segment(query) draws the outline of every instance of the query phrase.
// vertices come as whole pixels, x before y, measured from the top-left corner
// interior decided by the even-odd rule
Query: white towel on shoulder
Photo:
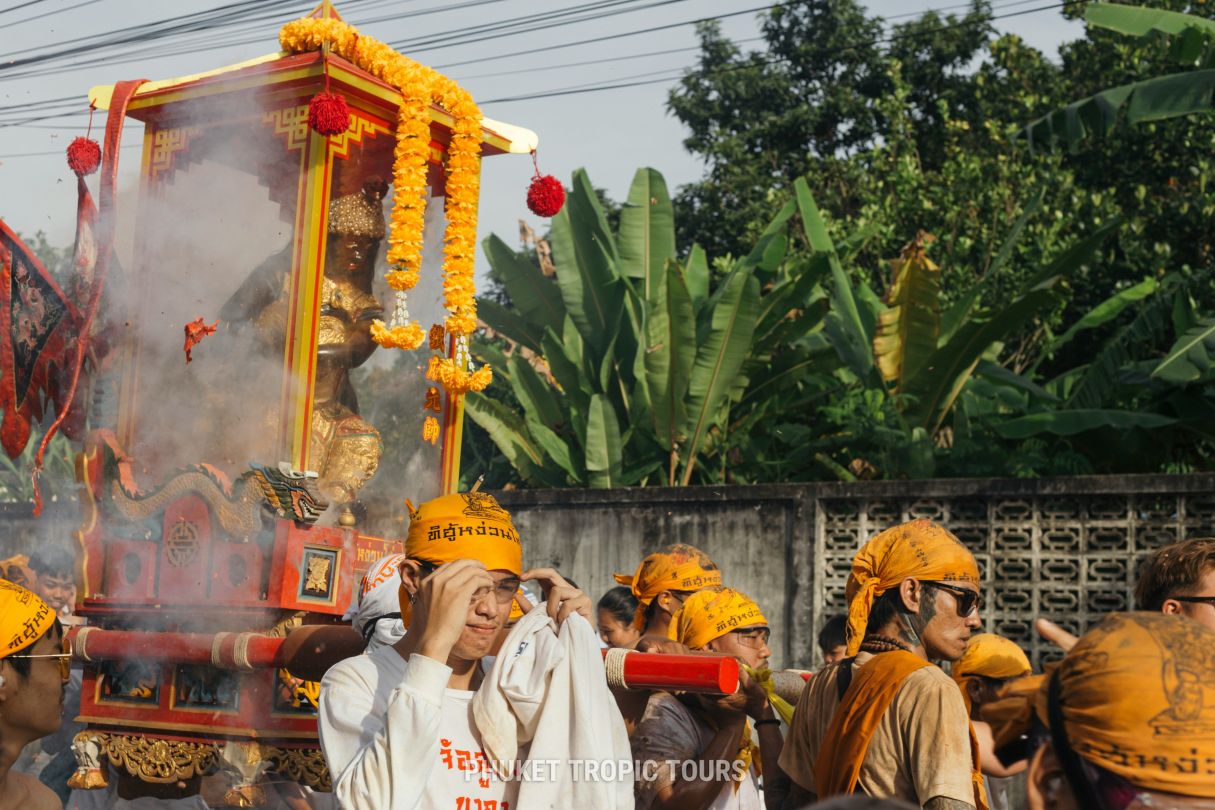
[[[624,722],[606,681],[597,633],[580,614],[571,615],[558,629],[542,602],[521,619],[508,635],[491,670],[473,698],[471,708],[486,756],[504,778],[515,770],[520,744],[529,744],[527,759],[532,767],[521,768],[517,805],[530,810],[584,808],[599,810],[630,810],[634,806],[631,750]]]

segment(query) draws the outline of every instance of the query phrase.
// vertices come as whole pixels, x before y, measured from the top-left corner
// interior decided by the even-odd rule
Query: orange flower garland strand
[[[429,105],[434,101],[449,112],[454,120],[446,170],[446,228],[444,238],[444,303],[448,310],[447,331],[457,337],[456,358],[432,358],[431,369],[438,363],[437,379],[451,394],[483,390],[493,376],[487,365],[470,373],[466,338],[477,328],[474,271],[481,146],[481,113],[469,93],[452,80],[400,54],[384,43],[363,35],[342,20],[305,17],[282,26],[279,42],[285,51],[295,53],[320,50],[324,46],[401,91],[402,100],[398,112],[393,173],[394,198],[387,259],[396,269],[386,274],[386,281],[397,293],[396,307],[389,326],[380,321],[373,322],[372,337],[381,346],[414,350],[426,339],[423,329],[408,316],[404,293],[415,286],[420,274],[426,199],[426,184],[430,147]]]

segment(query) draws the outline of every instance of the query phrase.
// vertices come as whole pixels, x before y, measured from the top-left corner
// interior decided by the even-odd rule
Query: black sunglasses
[[[957,613],[960,618],[967,618],[978,609],[982,609],[984,603],[982,593],[941,582],[934,581],[925,583],[950,593],[955,598]]]
[[[1176,601],[1190,603],[1209,604],[1215,606],[1215,596],[1172,596],[1167,597]]]

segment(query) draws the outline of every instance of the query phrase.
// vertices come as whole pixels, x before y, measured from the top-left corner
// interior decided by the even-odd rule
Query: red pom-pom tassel
[[[561,209],[565,200],[565,191],[560,181],[551,175],[537,175],[532,180],[527,193],[527,204],[529,209],[538,216],[547,217],[555,216]]]
[[[99,144],[93,140],[82,136],[74,139],[67,148],[67,161],[70,169],[79,176],[90,175],[98,169],[101,159],[101,149]]]
[[[350,125],[350,111],[345,98],[340,95],[326,92],[322,92],[312,98],[309,105],[309,125],[316,132],[327,137],[340,134],[346,131]]]

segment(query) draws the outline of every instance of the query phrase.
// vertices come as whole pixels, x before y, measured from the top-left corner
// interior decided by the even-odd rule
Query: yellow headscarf
[[[0,578],[0,658],[17,653],[38,641],[54,623],[56,616],[49,606],[33,592]]]
[[[519,576],[523,572],[520,540],[509,515],[490,494],[476,492],[454,494],[436,498],[411,511],[411,520],[405,544],[406,557],[439,565],[459,559],[480,560],[489,570],[507,570]]]
[[[703,552],[692,546],[684,544],[673,544],[664,551],[649,555],[641,563],[633,575],[615,574],[615,579],[619,584],[630,586],[633,595],[639,602],[633,625],[644,630],[644,611],[658,594],[664,591],[699,591],[704,589],[720,587],[722,582],[721,573],[714,562]]]
[[[1005,690],[1014,694],[995,706],[1001,717],[983,711],[984,718],[992,721],[998,748],[1028,731],[1032,714],[1049,727],[1049,694],[1051,677],[1059,678],[1059,702],[1068,740],[1073,750],[1086,760],[1120,776],[1141,789],[1215,799],[1215,770],[1205,758],[1215,745],[1215,632],[1189,619],[1157,613],[1115,613],[1110,614],[1084,636],[1057,667],[1057,674],[1016,681],[1015,685],[1038,683],[1037,690]],[[1022,710],[1009,711],[1018,696]]]
[[[523,572],[521,544],[509,513],[489,494],[474,492],[443,496],[424,503],[416,509],[407,501],[410,510],[411,520],[405,543],[405,557],[438,565],[462,559],[478,560],[491,570],[507,570],[519,576]],[[403,582],[397,590],[402,621],[406,627],[410,626],[412,611],[410,599]],[[512,602],[512,616],[518,605]]]
[[[1032,667],[1025,653],[1015,642],[995,634],[984,633],[972,636],[961,659],[953,664],[951,670],[952,677],[959,685],[969,714],[972,705],[967,683],[975,676],[1004,680],[1019,678],[1031,673]]]
[[[668,637],[693,649],[698,649],[736,629],[768,625],[767,621],[757,603],[741,592],[728,588],[717,590],[701,590],[688,597],[672,617],[668,630]],[[749,727],[745,727],[736,759],[744,764],[739,772],[744,773],[750,770],[758,749],[751,736]],[[733,790],[738,790],[740,784],[736,782]]]
[[[979,583],[979,571],[973,555],[954,535],[941,526],[926,519],[919,519],[881,531],[866,543],[853,559],[852,570],[846,585],[846,598],[849,603],[847,656],[856,656],[863,639],[874,599],[910,578],[926,581],[964,582]]]
[[[29,558],[25,555],[15,555],[4,560],[0,560],[0,579],[5,579],[12,583],[22,587],[28,588],[32,586],[34,581],[34,575],[29,566]]]
[[[719,591],[700,591],[687,598],[679,610],[673,615],[668,631],[668,637],[693,649],[698,649],[736,629],[768,624],[757,603],[742,593],[729,588],[724,588]]]

